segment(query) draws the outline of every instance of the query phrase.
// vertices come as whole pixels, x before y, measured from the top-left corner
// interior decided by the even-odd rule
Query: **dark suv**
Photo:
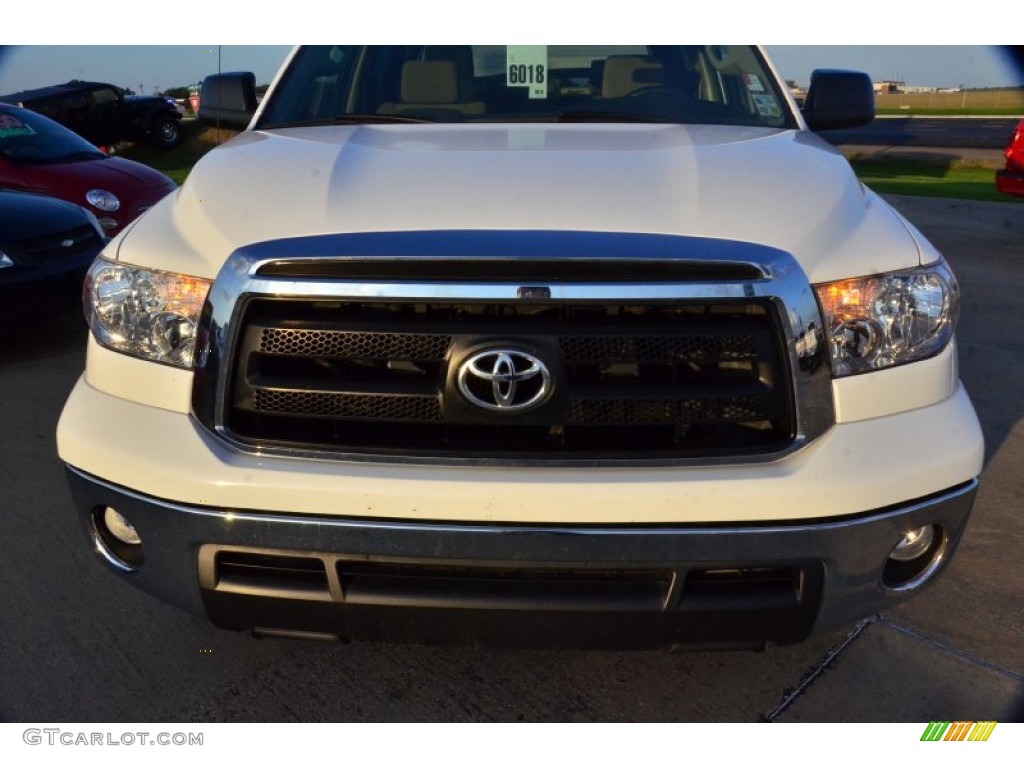
[[[137,142],[150,141],[161,147],[169,148],[179,144],[182,135],[181,116],[174,104],[161,96],[126,96],[124,90],[108,83],[72,81],[65,84],[24,91],[0,97],[0,101],[18,105],[40,113],[64,125],[92,143],[101,146],[127,141]]]

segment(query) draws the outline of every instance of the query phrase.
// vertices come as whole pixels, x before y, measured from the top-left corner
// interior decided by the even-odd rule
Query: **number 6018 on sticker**
[[[507,78],[506,82],[508,87],[527,87],[529,98],[534,99],[547,97],[547,46],[507,46],[507,53],[506,72]]]

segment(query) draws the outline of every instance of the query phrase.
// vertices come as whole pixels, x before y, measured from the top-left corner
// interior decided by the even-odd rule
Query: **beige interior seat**
[[[456,63],[450,60],[432,60],[428,61],[408,61],[403,66],[401,84],[400,102],[386,102],[379,107],[378,113],[400,115],[408,113],[429,117],[433,115],[441,116],[446,112],[476,115],[485,113],[486,109],[484,102],[460,102],[458,73]]]
[[[437,61],[441,60],[452,61],[456,64],[457,81],[459,87],[457,102],[461,103],[473,101],[473,88],[475,68],[472,46],[464,45],[432,45],[423,47],[422,60],[427,61]]]
[[[602,79],[602,98],[618,98],[626,96],[642,88],[661,85],[664,81],[662,64],[656,60],[638,56],[610,56],[605,60]]]

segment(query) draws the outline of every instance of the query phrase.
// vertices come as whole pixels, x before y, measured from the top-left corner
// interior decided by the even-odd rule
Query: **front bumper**
[[[85,530],[102,554],[102,537],[97,539],[97,510],[112,506],[130,521],[141,538],[145,557],[138,569],[115,568],[140,589],[228,628],[263,634],[317,633],[355,639],[585,647],[744,646],[798,642],[812,633],[836,629],[895,604],[916,591],[887,587],[882,572],[891,549],[906,531],[928,524],[940,526],[944,547],[929,575],[942,571],[961,538],[975,494],[976,480],[912,502],[841,519],[772,524],[664,526],[473,524],[379,520],[265,513],[175,504],[122,489],[69,467],[70,486]]]
[[[999,191],[1007,194],[1019,196],[1024,196],[1024,172],[1012,172],[1008,170],[998,170],[996,173],[996,186]]]

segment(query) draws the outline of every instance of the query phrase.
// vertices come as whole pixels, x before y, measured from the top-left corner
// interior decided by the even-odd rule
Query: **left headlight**
[[[959,289],[955,277],[944,260],[928,266],[888,274],[816,285],[815,289],[823,312],[829,341],[835,377],[872,371],[927,358],[938,354],[952,339],[959,308]]]
[[[113,350],[152,361],[190,369],[193,359],[198,318],[211,285],[210,281],[195,277],[134,266],[98,258],[89,269],[84,286],[84,301],[86,317],[91,330],[101,344]]]

